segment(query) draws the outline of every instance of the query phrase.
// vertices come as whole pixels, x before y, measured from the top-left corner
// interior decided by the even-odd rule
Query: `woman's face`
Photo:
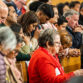
[[[54,9],[54,17],[50,19],[50,22],[53,23],[57,23],[59,17],[57,8],[56,7],[52,9]]]
[[[59,52],[60,47],[61,47],[60,37],[61,36],[57,35],[56,34],[54,42],[54,46],[50,46],[50,48],[48,48],[50,53],[54,55]]]
[[[65,5],[63,9],[63,13],[69,10],[70,9],[69,6]]]
[[[32,25],[31,23],[28,29],[28,33],[29,31],[30,33],[35,30],[35,27],[39,24],[37,23],[33,23]]]
[[[83,8],[81,8],[80,13],[83,17]]]

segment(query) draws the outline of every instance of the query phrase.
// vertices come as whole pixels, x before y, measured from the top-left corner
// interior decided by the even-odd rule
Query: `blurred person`
[[[60,16],[57,23],[58,27],[57,25],[58,30],[62,31],[60,30],[66,30],[66,28],[68,24],[68,22],[64,16],[61,17]]]
[[[57,6],[59,12],[59,16],[62,16],[64,12],[68,11],[70,8],[69,7],[69,3],[67,2],[63,3],[59,3]]]
[[[5,4],[12,4],[12,5],[15,9],[16,12],[16,6],[13,0],[3,0]]]
[[[63,9],[63,13],[69,10],[70,10],[69,3],[67,2],[65,3],[64,4]]]
[[[74,77],[72,78],[68,81],[65,83],[83,83],[83,76],[76,76],[78,77]]]
[[[16,38],[14,34],[9,27],[7,27],[3,26],[5,27],[0,27],[0,83],[5,83],[6,81],[6,69],[5,65],[6,65],[3,58],[5,57],[3,56],[7,56],[5,55],[9,54],[9,52],[10,52],[14,49],[15,49],[17,41],[16,42]],[[11,35],[10,36],[10,34],[11,34]]]
[[[18,15],[19,17],[22,13],[22,9],[25,4],[25,1],[23,0],[15,0],[14,2],[16,6],[16,12]]]
[[[39,6],[43,4],[44,3],[39,1],[35,1],[31,3],[30,2],[29,9],[31,11],[32,11],[36,12]]]
[[[46,29],[45,31],[41,32],[40,36],[38,40],[38,43],[40,47],[34,52],[31,58],[28,69],[29,78],[29,82],[32,83],[62,83],[67,80],[74,76],[78,76],[83,75],[83,70],[81,69],[82,70],[77,70],[73,72],[67,73],[68,74],[64,73],[64,72],[62,67],[60,63],[59,62],[58,56],[59,50],[61,46],[60,37],[59,33],[54,31],[54,29]]]
[[[22,40],[20,40],[20,38],[19,34],[14,34],[16,35],[17,43],[16,48],[10,52],[9,51],[9,55],[8,53],[4,58],[6,65],[6,82],[11,83],[23,83],[22,77],[21,73],[16,66],[16,56],[17,56],[20,49],[22,45]]]
[[[6,26],[11,26],[11,24],[16,23],[17,23],[17,15],[15,10],[12,4],[7,4],[8,10],[8,15],[6,20],[5,23]]]
[[[65,57],[69,58],[70,57],[76,57],[80,55],[80,50],[75,48],[76,49],[71,48],[72,44],[72,38],[70,34],[65,30],[60,30],[62,31],[58,31],[60,32],[60,36],[62,48],[62,50],[60,50],[60,54],[62,51],[62,56]]]
[[[78,1],[72,1],[70,4],[70,9],[72,9],[78,12],[79,12],[80,8],[80,2]]]
[[[25,46],[24,50],[25,48],[29,50],[25,51],[27,50],[24,51],[23,48],[21,51],[21,49],[24,45],[24,42],[28,44],[29,42],[26,36],[25,37],[23,33],[22,26],[20,24],[16,23],[15,23],[13,24],[12,24],[10,28],[11,28],[14,33],[19,35],[20,37],[18,38],[22,41],[22,45],[20,49],[18,52],[18,56],[17,54],[16,59],[18,61],[29,61],[31,57],[32,56],[28,53],[30,53],[30,49],[27,48],[27,46]],[[25,38],[22,38],[23,37]]]
[[[82,2],[80,9],[80,15],[79,20],[79,24],[83,25],[83,4]]]
[[[45,23],[49,20],[54,17],[54,11],[52,6],[48,4],[43,4],[39,6],[36,12],[37,15],[40,21],[40,24],[44,24]],[[47,11],[47,9],[48,9],[48,10]]]
[[[44,29],[50,28],[54,28],[55,30],[56,31],[57,31],[57,27],[56,29],[55,24],[57,24],[59,16],[58,14],[58,10],[56,6],[52,5],[53,7],[54,13],[54,17],[52,18],[44,24],[42,24]]]
[[[24,35],[23,38],[26,37],[28,40],[28,44],[26,41],[26,44],[24,48],[29,48],[25,50],[27,51],[23,50],[26,52],[29,52],[30,46],[30,40],[32,43],[31,48],[34,50],[38,43],[37,42],[38,37],[39,35],[39,31],[37,30],[37,26],[40,22],[36,14],[34,13],[36,12],[30,11],[28,12],[27,12],[21,16],[18,20],[18,23],[22,25],[20,26],[22,26]],[[33,39],[32,37],[32,33],[35,29],[35,32],[33,36]],[[23,48],[22,47],[22,49],[23,49]]]
[[[64,16],[68,22],[68,27],[67,25],[66,29],[72,37],[72,48],[78,48],[78,50],[81,46],[82,40],[82,36],[80,28],[79,31],[77,27],[79,26],[78,22],[79,18],[79,13],[77,11],[73,10],[70,10],[66,12],[65,11]]]
[[[4,4],[1,0],[0,3],[0,24],[3,23],[5,23],[8,13],[8,9],[6,5],[5,6],[5,2]]]

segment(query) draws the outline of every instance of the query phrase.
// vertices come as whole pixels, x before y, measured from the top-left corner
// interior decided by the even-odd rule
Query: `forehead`
[[[58,10],[55,6],[53,9],[54,9],[54,12],[58,12]]]
[[[72,16],[72,19],[78,19],[79,17],[79,15],[75,14]]]
[[[0,17],[7,17],[8,13],[8,10],[6,9],[1,9],[0,12]]]
[[[55,37],[54,41],[56,42],[60,42],[60,35],[55,35]]]

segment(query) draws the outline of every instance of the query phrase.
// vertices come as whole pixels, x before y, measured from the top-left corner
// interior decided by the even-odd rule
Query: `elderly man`
[[[5,23],[5,21],[8,15],[8,9],[6,5],[0,0],[0,24],[3,23]]]
[[[82,31],[78,30],[77,29],[78,25],[79,26],[78,22],[79,18],[79,13],[77,11],[73,10],[70,10],[66,12],[65,11],[64,15],[66,18],[68,22],[68,26],[66,28],[68,32],[69,32],[72,37],[72,48],[78,48],[79,49],[81,45],[82,41],[82,34],[80,32]]]

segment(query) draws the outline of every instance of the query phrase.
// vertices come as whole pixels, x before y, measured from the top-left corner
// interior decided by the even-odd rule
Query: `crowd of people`
[[[73,83],[82,83],[83,81],[83,3],[81,3],[78,1],[74,1],[70,2],[60,3],[56,5],[52,5],[52,4],[51,0],[31,0],[27,5],[25,0],[0,0],[0,83],[24,83],[24,80],[20,71],[17,67],[16,64],[18,61],[25,61],[26,65],[27,63],[27,68],[26,68],[28,77],[27,75],[28,80],[26,83]],[[69,59],[71,57],[78,57],[80,56],[81,57],[80,62],[81,60],[81,66],[80,68],[73,71],[68,72],[70,73],[65,73],[64,68],[64,67],[61,63],[62,59],[66,58],[65,57]]]

